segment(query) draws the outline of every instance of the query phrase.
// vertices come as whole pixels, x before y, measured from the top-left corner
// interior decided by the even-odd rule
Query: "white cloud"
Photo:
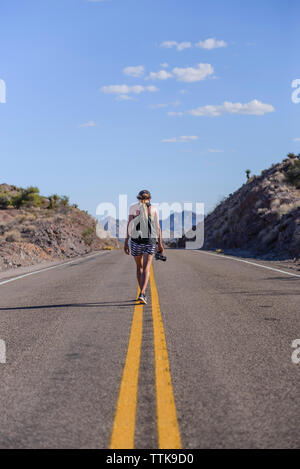
[[[101,87],[101,91],[106,94],[128,95],[131,94],[139,94],[146,91],[150,92],[154,92],[159,90],[154,86],[147,86],[145,87],[140,85],[130,86],[124,84],[122,85],[110,85]]]
[[[160,90],[156,87],[152,85],[150,86],[145,87],[145,90],[151,92],[156,92]]]
[[[220,105],[208,105],[196,108],[189,111],[190,114],[196,116],[205,116],[214,117],[226,114],[259,115],[263,115],[267,113],[273,112],[276,110],[272,105],[263,103],[255,99],[248,103],[234,103],[226,101]]]
[[[91,127],[95,127],[96,125],[96,123],[95,122],[91,120],[92,121],[86,122],[88,123],[80,124],[79,127],[82,128]]]
[[[181,104],[180,101],[177,101],[169,103],[164,103],[152,104],[148,105],[148,108],[152,109],[156,109],[165,108],[171,106],[176,107],[180,105]]]
[[[195,82],[203,80],[208,76],[213,74],[214,70],[211,64],[199,63],[201,64],[198,64],[197,68],[190,67],[184,68],[179,68],[177,67],[173,69],[173,72],[175,76],[176,76],[178,81],[185,82]]]
[[[180,42],[182,43],[178,43],[177,46],[178,51],[181,51],[187,48],[191,48],[192,46],[191,42]]]
[[[168,107],[168,104],[160,103],[158,104],[152,104],[148,106],[148,108],[153,109],[158,109]]]
[[[191,141],[195,141],[198,140],[199,137],[197,136],[181,136],[179,137],[175,137],[162,140],[162,142],[167,143],[186,143]]]
[[[176,47],[178,51],[181,51],[188,48],[191,48],[192,46],[191,42],[186,41],[180,43],[176,41],[163,41],[165,42],[161,43],[160,47],[165,48],[171,48]]]
[[[120,95],[115,98],[117,102],[118,101],[123,101],[134,100],[134,98],[132,96],[124,94],[122,94]]]
[[[224,152],[224,150],[216,149],[208,149],[208,152],[211,153],[220,153]]]
[[[200,42],[195,43],[195,47],[210,50],[218,48],[222,48],[227,47],[227,43],[223,40],[218,40],[215,38],[209,38],[202,41],[198,41]],[[165,41],[160,44],[160,47],[165,48],[177,48],[178,52],[188,48],[192,48],[193,46],[191,42],[189,41],[180,42],[174,41]]]
[[[169,64],[165,62],[165,63],[160,64],[161,67],[164,68],[168,68]]]
[[[173,77],[173,75],[165,70],[161,70],[157,72],[151,72],[149,75],[148,79],[157,80],[155,79],[161,80],[165,80],[169,78]]]
[[[139,94],[144,91],[144,87],[140,85],[131,86],[125,85],[111,85],[107,86],[104,86],[101,88],[102,92],[106,93],[107,94],[128,94],[130,93]]]
[[[138,66],[129,66],[125,68],[124,67],[123,73],[126,75],[134,77],[140,77],[144,75],[144,70],[145,72],[144,66],[140,65]]]
[[[227,46],[227,43],[223,40],[217,40],[214,38],[209,38],[203,41],[199,41],[199,42],[195,44],[196,47],[204,49],[211,50],[217,48],[223,48]]]
[[[172,117],[179,116],[177,117],[183,116],[184,113],[182,112],[177,112],[171,111],[167,113],[167,115]]]
[[[299,142],[300,140],[300,138],[294,138],[293,141],[295,142]]]

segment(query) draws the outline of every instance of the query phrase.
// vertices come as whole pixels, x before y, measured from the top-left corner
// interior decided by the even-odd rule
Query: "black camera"
[[[167,259],[167,257],[158,252],[155,254],[155,259],[158,260],[160,260],[165,262]]]

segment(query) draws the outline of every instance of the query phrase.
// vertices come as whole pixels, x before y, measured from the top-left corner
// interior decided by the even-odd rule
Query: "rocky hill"
[[[96,220],[86,212],[79,210],[75,204],[71,206],[66,196],[60,197],[55,194],[48,197],[41,196],[38,189],[34,187],[24,189],[6,184],[0,184],[0,270],[16,267],[29,265],[45,261],[71,258],[104,248],[117,246],[116,240],[112,238],[103,240],[96,236]]]
[[[300,155],[289,154],[281,163],[273,165],[268,169],[263,171],[260,176],[253,176],[239,189],[235,193],[231,194],[210,213],[205,219],[205,238],[204,249],[218,249],[241,250],[268,259],[287,259],[300,257]]]

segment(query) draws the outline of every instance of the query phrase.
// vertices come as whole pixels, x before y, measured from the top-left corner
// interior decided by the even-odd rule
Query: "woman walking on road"
[[[126,254],[134,256],[137,269],[137,278],[140,289],[140,294],[138,298],[142,303],[147,304],[147,299],[145,294],[149,279],[151,266],[154,255],[156,251],[156,245],[158,241],[157,251],[161,253],[164,251],[162,243],[161,229],[160,229],[158,213],[157,209],[150,204],[151,196],[150,192],[146,190],[141,190],[137,197],[138,203],[130,207],[128,224],[127,229],[127,236],[125,241],[124,250]]]

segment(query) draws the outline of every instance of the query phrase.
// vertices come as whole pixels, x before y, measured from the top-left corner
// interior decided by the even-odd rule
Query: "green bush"
[[[293,166],[288,170],[286,174],[288,181],[292,184],[297,188],[300,189],[300,160],[297,160]]]
[[[11,202],[14,207],[18,209],[23,206],[28,207],[36,207],[41,205],[41,197],[39,194],[39,190],[37,187],[29,186],[27,189],[23,190],[18,194],[17,195],[12,197]]]
[[[82,237],[83,235],[84,241],[85,243],[90,246],[92,243],[94,239],[95,233],[95,227],[90,227],[82,232]]]
[[[69,197],[65,195],[66,196],[62,196],[60,199],[60,201],[61,205],[66,206],[70,205],[69,204]]]
[[[54,194],[48,197],[49,203],[48,208],[50,209],[54,209],[59,207],[60,206],[69,206],[69,197],[65,196],[63,196],[61,197],[56,194]]]
[[[48,208],[51,209],[57,208],[59,203],[59,196],[56,194],[52,194],[54,195],[49,196],[49,204]]]
[[[12,197],[11,200],[11,204],[12,204],[14,208],[19,209],[21,207],[22,203],[22,195],[21,193],[17,195]]]
[[[8,194],[6,193],[2,193],[0,196],[0,207],[1,209],[5,209],[11,205],[11,200]]]

